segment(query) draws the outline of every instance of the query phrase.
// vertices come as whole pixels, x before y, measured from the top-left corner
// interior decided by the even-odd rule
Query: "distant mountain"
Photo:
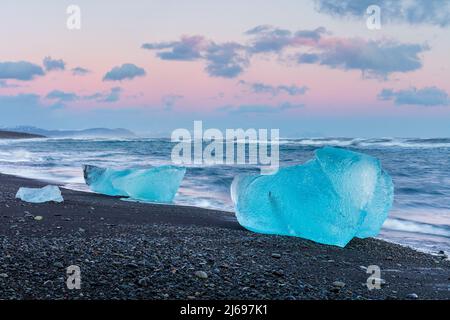
[[[34,134],[24,133],[20,132],[16,132],[0,130],[0,139],[23,139],[40,138],[44,138],[45,136]]]
[[[81,130],[47,130],[29,126],[22,126],[13,128],[4,129],[8,131],[44,136],[49,137],[78,137],[101,138],[124,138],[135,137],[134,133],[126,129],[118,128],[119,129],[96,128]]]

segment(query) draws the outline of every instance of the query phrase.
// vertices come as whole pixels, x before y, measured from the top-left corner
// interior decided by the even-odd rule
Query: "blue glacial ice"
[[[149,202],[168,203],[172,202],[185,175],[186,169],[182,167],[168,166],[153,167],[148,169],[126,169],[120,170],[109,168],[102,168],[95,166],[87,165],[83,167],[85,181],[92,191],[107,195],[129,197],[130,199]]]
[[[41,188],[27,188],[21,187],[18,191],[15,197],[25,202],[33,203],[37,203],[54,202],[60,203],[64,201],[59,187],[55,186],[48,185],[48,186]]]
[[[367,155],[337,148],[326,147],[316,151],[315,158],[302,165],[281,168],[275,175],[237,176],[231,185],[231,195],[235,206],[237,219],[241,225],[250,230],[259,233],[295,236],[311,240],[319,243],[344,247],[354,237],[363,238],[377,236],[392,206],[394,194],[394,186],[391,178],[382,168],[378,159]]]

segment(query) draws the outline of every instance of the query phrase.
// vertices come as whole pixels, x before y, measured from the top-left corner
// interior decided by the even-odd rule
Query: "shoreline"
[[[117,198],[61,188],[65,201],[60,204],[51,203],[36,205],[14,199],[19,187],[43,187],[46,182],[0,174],[0,240],[3,244],[0,250],[0,299],[251,299],[409,299],[416,293],[419,299],[450,299],[450,261],[403,246],[377,239],[355,239],[344,249],[322,245],[298,238],[256,234],[242,228],[228,212],[173,205],[161,205],[122,201]],[[68,290],[65,284],[67,266],[80,265],[82,276],[82,290]],[[379,265],[384,283],[380,290],[369,290],[365,284],[369,276],[364,269],[371,265]]]

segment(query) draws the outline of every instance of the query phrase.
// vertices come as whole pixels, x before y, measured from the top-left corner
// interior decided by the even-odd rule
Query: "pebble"
[[[53,281],[51,280],[46,280],[43,284],[44,286],[48,286],[53,285]]]
[[[149,282],[149,279],[147,278],[142,278],[138,280],[138,285],[142,287],[147,287]]]
[[[334,293],[339,293],[341,289],[342,288],[337,287],[334,287],[330,288],[330,291]]]
[[[333,286],[337,288],[341,288],[345,287],[346,284],[343,282],[339,281],[335,281],[334,283],[333,281]]]
[[[272,258],[279,259],[281,258],[281,254],[277,253],[272,253],[271,257],[272,255]]]
[[[276,271],[271,272],[274,273],[272,274],[278,277],[282,277],[284,276],[284,272],[280,270],[281,271],[274,270]]]
[[[207,273],[203,271],[196,271],[195,274],[195,276],[201,279],[207,279],[208,277]]]
[[[135,269],[138,268],[138,265],[134,263],[128,263],[126,266],[129,268]]]
[[[39,216],[35,216],[34,219],[34,220],[39,221],[43,220],[43,217],[38,215]]]
[[[415,300],[419,298],[417,294],[413,293],[409,294],[405,297],[408,299],[412,299]]]
[[[4,273],[0,273],[0,278],[8,278],[9,277],[8,274]]]

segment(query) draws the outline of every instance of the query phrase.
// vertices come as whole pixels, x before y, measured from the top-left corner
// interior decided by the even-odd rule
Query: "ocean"
[[[324,146],[335,146],[369,154],[378,158],[387,172],[392,176],[395,186],[395,199],[393,208],[388,219],[383,227],[380,238],[428,252],[450,251],[450,139],[402,139],[310,138],[306,139],[280,139],[280,167],[304,163],[313,157],[314,150]],[[134,167],[139,168],[167,164],[171,163],[170,157],[173,144],[169,139],[140,138],[136,139],[81,139],[72,139],[0,140],[0,172],[29,178],[42,179],[57,183],[62,183],[66,188],[85,191],[89,191],[83,180],[82,165],[89,164],[106,167]],[[260,173],[256,166],[190,165],[178,194],[175,199],[176,204],[233,211],[229,190],[234,176],[245,173]]]

